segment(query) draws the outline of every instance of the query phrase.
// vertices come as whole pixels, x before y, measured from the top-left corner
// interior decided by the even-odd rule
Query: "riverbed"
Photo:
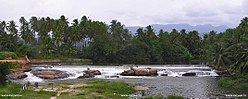
[[[132,84],[136,86],[142,86],[150,88],[144,92],[146,96],[164,96],[173,95],[182,96],[186,98],[214,98],[218,97],[227,98],[226,95],[233,94],[243,94],[241,93],[235,93],[231,91],[224,90],[218,87],[217,80],[218,82],[218,74],[216,74],[214,69],[203,65],[132,65],[114,66],[99,66],[85,65],[81,66],[71,65],[33,65],[32,69],[54,69],[64,71],[71,75],[67,78],[63,79],[51,80],[47,80],[39,78],[28,72],[25,73],[29,76],[22,80],[18,80],[14,82],[23,83],[27,82],[52,83],[75,82],[79,82],[93,80],[107,80],[111,81],[122,80],[128,83]],[[131,68],[130,67],[135,68],[148,68],[146,67],[155,68],[158,70],[158,76],[121,76],[120,73]],[[93,78],[85,79],[77,79],[78,77],[84,75],[83,71],[88,69],[97,70],[101,71],[102,75],[98,75]],[[194,72],[197,74],[194,76],[183,76],[181,75],[188,72]],[[167,76],[162,76],[162,74],[167,74]]]

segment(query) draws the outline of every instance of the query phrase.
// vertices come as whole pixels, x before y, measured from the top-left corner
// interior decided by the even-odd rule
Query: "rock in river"
[[[196,73],[194,72],[189,72],[182,74],[182,76],[196,76]]]
[[[98,70],[87,70],[82,72],[85,72],[83,73],[96,75],[101,75],[101,72]]]
[[[166,73],[164,73],[159,76],[168,76],[168,74]]]
[[[8,73],[7,78],[10,79],[14,80],[26,78],[27,76],[25,73],[21,72],[17,72],[9,74]]]
[[[37,77],[45,79],[58,79],[65,78],[69,77],[69,73],[68,75],[66,72],[58,70],[50,69],[36,69],[38,70],[33,70],[30,72],[34,74],[33,75],[37,76]]]
[[[127,70],[121,73],[121,75],[126,76],[154,76],[159,75],[157,73],[157,69],[147,68],[140,68],[138,69],[133,69]]]
[[[96,76],[94,75],[101,75],[101,72],[98,70],[91,70],[87,69],[89,70],[84,71],[83,70],[84,74],[83,76],[79,76],[78,78],[92,78]]]

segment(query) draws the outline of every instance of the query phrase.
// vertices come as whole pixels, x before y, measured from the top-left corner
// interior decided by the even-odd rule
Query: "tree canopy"
[[[248,18],[246,17],[242,19],[240,24],[236,28],[228,29],[224,32],[220,33],[216,33],[215,31],[210,31],[201,37],[197,31],[178,30],[174,29],[171,31],[166,31],[160,30],[157,34],[150,25],[145,28],[139,28],[133,36],[126,27],[120,22],[116,20],[112,20],[109,25],[103,22],[90,19],[84,15],[81,19],[74,19],[71,24],[66,17],[63,15],[57,19],[55,19],[48,17],[42,17],[38,18],[34,16],[27,20],[22,16],[19,20],[20,26],[17,26],[15,21],[0,21],[0,51],[11,51],[16,52],[20,55],[27,55],[33,58],[39,58],[43,57],[47,58],[52,57],[72,57],[92,59],[95,64],[115,63],[122,64],[195,64],[204,63],[215,67],[227,69],[234,72],[248,72]]]

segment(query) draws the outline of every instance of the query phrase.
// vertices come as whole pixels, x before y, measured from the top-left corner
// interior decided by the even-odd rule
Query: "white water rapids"
[[[103,74],[95,76],[95,78],[102,79],[116,79],[135,78],[149,78],[160,77],[162,73],[163,74],[167,74],[168,76],[175,77],[184,77],[181,75],[188,72],[192,72],[196,73],[196,76],[201,77],[215,77],[219,75],[217,74],[216,74],[215,70],[209,67],[201,65],[148,65],[140,65],[136,68],[148,68],[146,67],[152,68],[156,68],[158,71],[158,76],[122,76],[119,74],[125,70],[127,70],[131,67],[127,65],[119,66],[93,66],[87,65],[89,66],[83,65],[84,66],[66,65],[59,66],[39,65],[35,65],[35,66],[31,68],[36,69],[54,69],[64,71],[71,75],[67,78],[61,80],[63,80],[68,79],[66,80],[73,79],[77,79],[78,77],[83,75],[84,73],[83,71],[88,69],[86,68],[89,68],[93,70],[98,70]],[[24,82],[30,81],[28,82],[43,82],[44,80],[35,76],[30,72],[24,72],[29,76],[23,79]]]

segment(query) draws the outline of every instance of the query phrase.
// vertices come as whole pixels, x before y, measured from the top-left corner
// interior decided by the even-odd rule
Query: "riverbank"
[[[74,58],[64,58],[62,59],[30,59],[30,63],[33,64],[62,64],[60,63],[69,64],[82,64],[80,65],[87,64],[92,64],[92,61],[88,59],[84,59]]]
[[[125,99],[130,95],[135,92],[134,88],[130,85],[124,82],[120,81],[112,82],[106,81],[102,81],[97,80],[97,81],[82,82],[72,83],[60,83],[40,84],[38,88],[34,88],[33,86],[35,86],[33,84],[27,85],[26,90],[22,90],[22,85],[17,84],[13,83],[6,83],[5,85],[1,85],[0,90],[0,97],[3,98],[9,98],[28,99],[32,98],[45,99],[50,99],[48,98],[55,99],[62,98],[71,99],[86,98],[84,99],[101,98],[105,98],[110,99],[108,98],[117,99]]]
[[[57,79],[51,80],[38,78],[29,72],[25,73],[29,76],[21,80],[15,80],[15,82],[20,83],[27,83],[29,80],[31,83],[38,82],[41,84],[47,84],[52,83],[56,84],[61,83],[71,83],[86,82],[94,80],[117,81],[123,81],[134,86],[142,86],[149,89],[144,91],[144,97],[152,97],[156,96],[161,97],[167,97],[171,95],[182,96],[188,98],[228,98],[224,96],[227,94],[235,94],[232,92],[228,92],[228,90],[222,89],[218,86],[218,81],[219,77],[211,74],[215,72],[209,67],[198,65],[174,65],[176,66],[170,65],[138,65],[138,68],[143,68],[147,67],[154,68],[158,69],[158,76],[123,76],[119,74],[122,72],[131,68],[127,65],[121,66],[104,66],[82,65],[65,65],[49,65],[52,67],[43,67],[43,65],[39,65],[42,67],[31,67],[34,69],[50,69],[61,70],[71,75],[67,78],[63,79]],[[94,70],[98,70],[103,74],[98,75],[93,78],[83,79],[78,79],[79,75],[83,75],[82,71],[87,70],[87,68]],[[189,76],[181,76],[181,74],[189,71],[198,73],[197,75],[188,77]],[[167,76],[162,76],[160,75],[166,72],[169,73]]]
[[[46,68],[44,67],[33,67],[31,68],[48,69],[53,69],[67,72],[72,75],[68,78],[62,79],[50,80],[38,78],[27,72],[28,77],[22,80],[16,82],[28,82],[26,81],[36,82],[40,81],[40,83],[72,83],[83,82],[91,80],[95,80],[118,81],[124,81],[129,84],[136,86],[143,86],[149,89],[144,91],[144,97],[154,97],[158,96],[163,97],[167,97],[171,95],[182,96],[188,98],[203,98],[220,97],[217,95],[224,95],[226,93],[219,89],[217,85],[217,78],[211,73],[215,73],[210,68],[205,66],[199,65],[142,65],[138,65],[138,68],[148,68],[146,67],[155,68],[159,71],[157,76],[123,76],[119,74],[125,70],[129,70],[130,66],[126,65],[122,66],[105,66],[83,65],[66,65],[56,66],[57,65]],[[78,79],[79,76],[83,75],[83,71],[87,70],[87,68],[94,70],[98,70],[103,74],[97,75],[93,78],[83,79]],[[197,75],[188,77],[180,75],[188,71],[197,72]],[[169,73],[167,76],[162,76],[160,75],[166,72]]]
[[[248,95],[248,75],[247,73],[245,74],[237,74],[233,76],[225,77],[221,77],[219,81],[218,80],[218,85],[224,89],[232,89],[234,91],[238,91],[247,92],[246,94]]]

